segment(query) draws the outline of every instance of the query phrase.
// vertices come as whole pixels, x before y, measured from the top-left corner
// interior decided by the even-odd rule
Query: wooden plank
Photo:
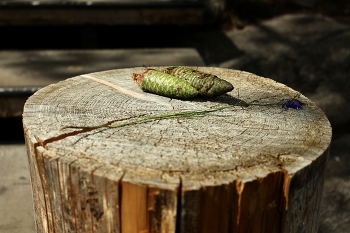
[[[80,75],[86,73],[96,72],[106,70],[139,66],[151,66],[160,65],[169,66],[176,65],[203,66],[204,63],[197,51],[189,48],[167,48],[163,49],[123,49],[101,50],[43,50],[21,51],[0,51],[0,117],[18,117],[22,114],[24,103],[29,96],[33,93],[29,93],[31,89],[36,90],[40,87],[43,87],[61,81],[67,78]]]
[[[185,66],[203,66],[204,63],[197,51],[189,48],[165,48],[161,49],[132,49],[88,50],[42,50],[20,51],[0,51],[0,70],[1,76],[0,83],[0,87],[18,87],[45,86],[72,77],[88,73],[121,68],[126,68],[140,66]]]

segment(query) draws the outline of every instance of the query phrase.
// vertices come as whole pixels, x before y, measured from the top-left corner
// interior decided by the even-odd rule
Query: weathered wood
[[[13,87],[18,88],[28,87],[26,91],[31,91],[30,87],[43,87],[63,80],[69,77],[73,77],[85,73],[89,73],[120,68],[129,68],[137,66],[151,66],[157,64],[162,66],[173,65],[202,66],[205,64],[196,50],[192,48],[160,48],[150,48],[148,49],[101,49],[79,50],[46,50],[12,51],[0,51],[0,71],[2,75],[0,81],[0,87],[5,88]]]
[[[168,48],[164,49],[117,49],[85,50],[43,50],[21,51],[0,51],[0,71],[1,75],[0,84],[0,117],[21,117],[24,104],[28,97],[38,89],[56,82],[84,73],[88,73],[119,68],[125,68],[145,65],[146,66],[155,64],[162,65],[176,65],[203,66],[204,63],[195,49],[187,48],[177,48],[175,49]]]
[[[207,232],[317,232],[319,208],[331,135],[331,127],[324,113],[306,97],[282,84],[245,72],[227,69],[198,67],[199,70],[212,73],[232,83],[236,89],[226,95],[211,99],[196,98],[184,101],[142,92],[131,77],[133,73],[141,73],[145,68],[121,69],[82,75],[45,87],[29,98],[25,105],[23,116],[23,122],[28,151],[38,232]],[[295,97],[304,103],[304,110],[284,110],[279,106],[252,106],[246,107],[234,106],[199,119],[175,119],[157,120],[108,130],[63,128],[67,126],[91,126],[109,123],[120,123],[140,117],[187,110],[201,110],[236,103],[239,89],[239,99],[249,102],[270,103]]]

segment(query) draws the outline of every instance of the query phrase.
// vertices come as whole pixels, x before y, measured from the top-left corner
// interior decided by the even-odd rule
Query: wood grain
[[[317,232],[319,207],[331,135],[331,127],[324,113],[302,94],[272,80],[241,71],[218,68],[197,67],[202,71],[214,74],[232,83],[235,90],[225,95],[211,99],[196,98],[184,101],[142,92],[131,78],[132,73],[141,73],[145,68],[136,68],[112,70],[74,77],[42,89],[29,98],[24,108],[23,121],[28,150],[37,225],[40,232],[154,232]],[[158,120],[112,129],[95,129],[87,130],[63,128],[67,126],[91,126],[109,123],[121,123],[141,117],[188,110],[202,110],[236,103],[238,98],[247,102],[269,103],[292,98],[296,98],[304,103],[304,110],[284,110],[279,106],[234,106],[199,119],[174,119]]]

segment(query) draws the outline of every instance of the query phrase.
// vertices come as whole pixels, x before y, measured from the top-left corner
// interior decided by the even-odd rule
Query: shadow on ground
[[[235,46],[245,55],[228,60],[219,64],[209,64],[224,67],[248,71],[264,77],[271,78],[288,86],[304,94],[318,105],[325,112],[331,123],[336,137],[340,134],[350,133],[350,105],[346,104],[350,101],[350,80],[348,77],[350,70],[350,57],[350,27],[335,22],[325,17],[318,15],[287,15],[267,21],[259,25],[246,27],[243,31],[228,31],[227,35]]]

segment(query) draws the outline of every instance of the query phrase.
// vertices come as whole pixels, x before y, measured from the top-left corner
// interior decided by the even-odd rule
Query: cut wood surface
[[[186,100],[173,99],[143,92],[131,78],[133,73],[142,73],[146,68],[139,67],[94,73],[77,76],[41,89],[28,99],[24,107],[23,122],[28,152],[37,228],[37,232],[184,232],[317,232],[319,208],[331,135],[331,127],[324,113],[312,102],[301,94],[280,83],[245,72],[227,69],[198,67],[198,70],[214,74],[232,83],[235,89],[231,92],[216,98],[197,98]],[[233,106],[198,119],[162,119],[111,129],[84,129],[64,128],[68,126],[94,126],[108,123],[112,125],[137,119],[141,117],[158,115],[175,112],[205,110],[229,105]],[[285,110],[278,106],[234,106],[240,100],[264,104],[295,98],[304,103],[302,110],[289,109]]]

